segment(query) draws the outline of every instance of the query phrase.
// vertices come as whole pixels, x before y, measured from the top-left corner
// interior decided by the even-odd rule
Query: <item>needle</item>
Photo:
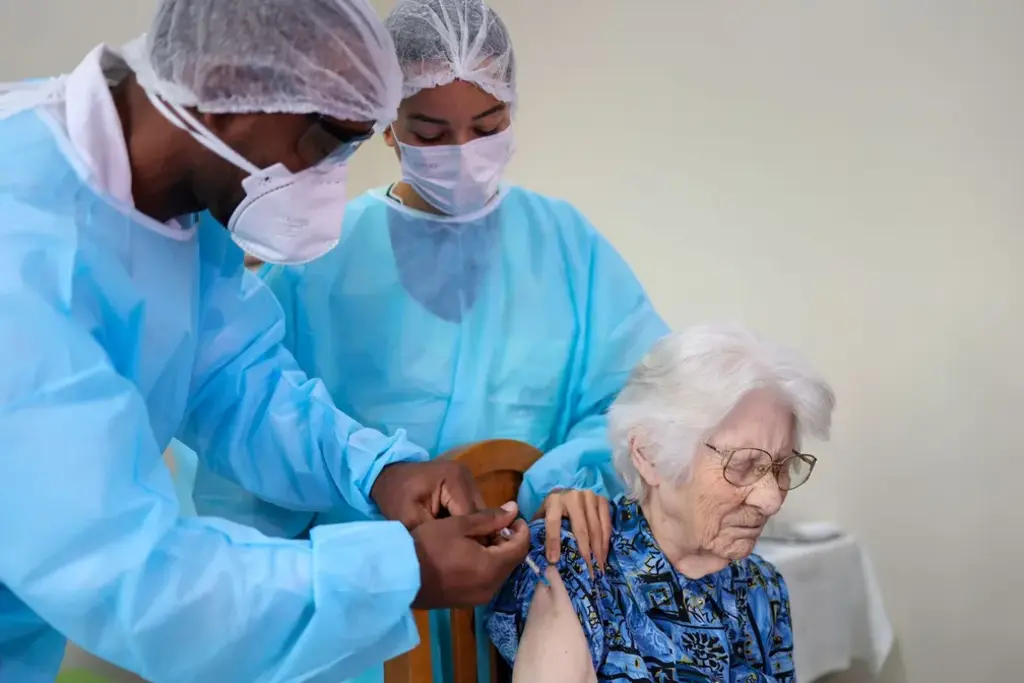
[[[550,587],[550,583],[535,561],[530,557],[528,555],[525,559],[525,563],[531,571],[535,573],[543,584]],[[501,530],[500,533],[501,537],[507,540],[511,539],[513,534],[510,529],[506,527]]]

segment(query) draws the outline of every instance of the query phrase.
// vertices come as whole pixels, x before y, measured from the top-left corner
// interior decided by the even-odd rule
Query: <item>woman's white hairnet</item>
[[[409,97],[424,89],[445,85],[455,80],[470,81],[503,102],[514,104],[516,97],[515,62],[511,40],[505,24],[495,12],[480,0],[400,0],[385,22],[394,41],[404,78],[403,98]]]
[[[343,120],[374,121],[385,125],[394,119],[401,99],[401,75],[390,36],[366,0],[161,0],[148,34],[127,45],[123,51],[141,86],[173,103],[211,113],[314,113]]]

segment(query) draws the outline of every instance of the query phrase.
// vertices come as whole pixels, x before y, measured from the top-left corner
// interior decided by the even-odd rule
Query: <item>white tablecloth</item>
[[[789,588],[793,622],[796,671],[799,680],[806,683],[829,673],[848,669],[855,659],[864,660],[877,674],[893,647],[894,633],[884,607],[878,581],[866,552],[852,537],[844,536],[834,540],[818,543],[788,543],[761,541],[755,551],[779,568]]]

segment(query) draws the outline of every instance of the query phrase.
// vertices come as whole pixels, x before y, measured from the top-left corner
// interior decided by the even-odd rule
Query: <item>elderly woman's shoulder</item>
[[[531,538],[531,549],[543,553],[547,536],[547,531],[545,519],[541,518],[530,522],[529,527]],[[561,545],[563,554],[569,549],[578,547],[578,543],[575,536],[572,532],[569,520],[563,519],[560,531]]]
[[[581,573],[586,572],[586,566],[576,537],[571,530],[570,521],[562,520],[559,543],[560,549],[559,567],[563,575]],[[545,552],[547,536],[546,524],[544,519],[539,519],[530,523],[531,543],[530,556],[542,569],[548,565]]]

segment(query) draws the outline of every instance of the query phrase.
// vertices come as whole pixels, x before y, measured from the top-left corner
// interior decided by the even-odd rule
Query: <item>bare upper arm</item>
[[[549,566],[544,574],[551,583],[550,588],[541,583],[537,585],[516,655],[512,683],[596,683],[596,677],[587,640],[557,569]]]

